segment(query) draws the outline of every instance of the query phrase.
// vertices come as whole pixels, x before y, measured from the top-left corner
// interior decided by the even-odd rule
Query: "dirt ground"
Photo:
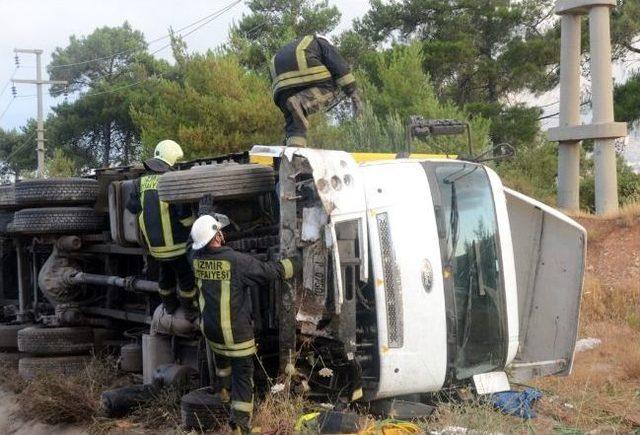
[[[564,378],[548,378],[535,381],[530,385],[543,391],[544,396],[535,407],[539,417],[528,421],[500,414],[483,403],[447,404],[440,405],[436,417],[419,425],[427,432],[456,433],[454,428],[468,428],[474,433],[627,433],[640,429],[640,204],[624,211],[619,217],[604,219],[591,216],[575,216],[589,231],[587,269],[581,311],[580,338],[593,338],[602,341],[598,346],[577,353],[572,375]],[[170,397],[162,398],[128,418],[120,420],[106,420],[91,415],[92,401],[96,401],[101,390],[117,381],[114,374],[104,375],[110,371],[98,368],[103,380],[90,373],[76,381],[47,381],[52,383],[7,385],[7,376],[0,384],[18,394],[0,390],[0,433],[15,434],[65,433],[72,434],[105,432],[119,434],[184,433],[178,429],[179,410]],[[258,405],[255,421],[265,433],[276,434],[291,433],[294,420],[311,405],[301,399],[287,400],[271,397],[266,404]],[[68,398],[61,403],[85,402],[91,404],[84,409],[89,417],[77,427],[56,425],[56,413],[71,411],[64,408],[51,410],[49,393],[54,387]],[[40,396],[42,416],[53,416],[53,425],[30,421],[19,404]],[[84,384],[85,388],[78,390],[75,384]]]

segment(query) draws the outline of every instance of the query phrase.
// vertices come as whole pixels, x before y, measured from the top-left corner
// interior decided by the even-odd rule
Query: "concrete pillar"
[[[592,97],[593,117],[592,124],[605,124],[614,122],[613,97],[613,86],[611,56],[610,27],[610,6],[596,6],[591,8],[589,12],[590,26]],[[596,139],[594,151],[596,211],[598,215],[618,211],[616,159],[613,139]]]
[[[560,81],[561,85],[560,94],[560,117],[559,121],[560,127],[568,127],[580,125],[580,81],[581,37],[581,17],[577,15],[562,15],[561,20],[561,58]],[[565,210],[574,211],[579,210],[579,183],[580,141],[561,141],[559,145],[558,168],[558,207]]]

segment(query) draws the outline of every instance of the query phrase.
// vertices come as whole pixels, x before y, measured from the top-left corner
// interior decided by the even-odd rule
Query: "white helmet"
[[[208,215],[200,216],[194,223],[191,229],[191,238],[193,241],[192,249],[198,250],[206,246],[216,235],[221,229],[228,225],[229,221],[227,217],[223,215],[216,214],[215,217]]]
[[[156,145],[154,153],[154,157],[158,159],[163,161],[169,165],[172,166],[180,159],[184,157],[183,151],[180,145],[176,142],[172,140],[162,140]]]

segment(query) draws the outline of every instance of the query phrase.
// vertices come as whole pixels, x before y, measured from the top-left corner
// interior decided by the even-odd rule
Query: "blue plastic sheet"
[[[531,419],[536,417],[536,413],[533,409],[533,403],[542,397],[542,392],[536,389],[528,388],[523,391],[511,391],[496,393],[492,395],[491,400],[493,406],[504,413],[520,417],[524,419]]]

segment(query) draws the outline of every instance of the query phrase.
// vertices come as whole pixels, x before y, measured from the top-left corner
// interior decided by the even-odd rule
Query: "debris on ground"
[[[507,414],[517,416],[526,419],[531,419],[536,417],[536,413],[533,409],[533,403],[542,397],[542,392],[533,388],[528,388],[522,391],[507,391],[493,394],[490,399],[494,407]]]
[[[601,344],[603,342],[599,339],[597,338],[585,338],[577,341],[576,344],[575,348],[575,352],[580,352],[593,349]]]

